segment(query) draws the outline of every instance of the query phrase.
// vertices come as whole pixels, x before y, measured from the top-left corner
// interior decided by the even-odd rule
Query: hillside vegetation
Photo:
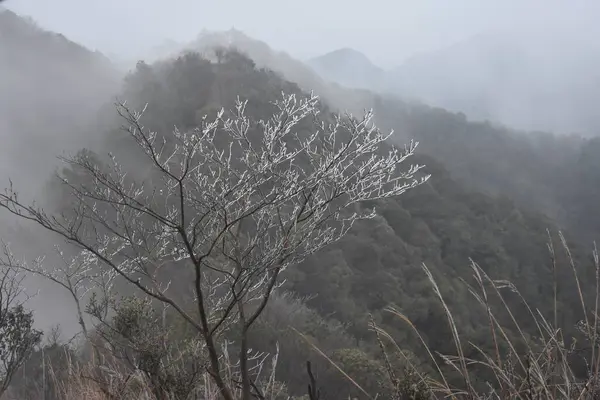
[[[347,111],[359,116],[365,109],[373,109],[377,125],[383,129],[395,131],[398,144],[413,139],[422,142],[418,152],[434,158],[450,172],[451,176],[469,189],[495,196],[506,196],[522,208],[541,212],[555,221],[561,229],[565,229],[584,243],[590,244],[600,235],[600,225],[594,218],[597,209],[587,201],[594,198],[597,170],[589,156],[598,144],[598,139],[573,135],[561,135],[547,132],[515,130],[495,123],[472,121],[461,112],[454,112],[367,90],[343,87],[323,80],[307,66],[283,53],[270,50],[266,44],[248,37],[237,31],[205,34],[187,47],[203,52],[215,45],[238,49],[252,59],[259,67],[271,69],[287,80],[295,83],[306,92],[314,91],[335,111]]]
[[[433,398],[434,380],[454,389],[456,398],[543,398],[580,398],[597,386],[595,295],[599,264],[589,257],[589,239],[600,233],[600,223],[594,216],[597,177],[596,140],[525,134],[484,123],[469,122],[464,116],[363,91],[352,91],[326,83],[294,60],[244,38],[248,54],[220,46],[232,37],[204,35],[195,45],[196,50],[150,64],[142,61],[124,78],[118,98],[128,101],[110,114],[105,105],[112,93],[79,86],[99,103],[80,101],[92,110],[68,108],[94,133],[94,141],[75,141],[79,152],[61,169],[61,179],[45,176],[45,211],[24,205],[11,189],[0,195],[0,211],[38,222],[34,236],[23,226],[12,231],[13,250],[26,252],[42,229],[60,233],[61,256],[26,264],[7,250],[1,267],[50,277],[73,297],[72,311],[81,325],[78,340],[70,341],[51,336],[41,345],[30,346],[7,395],[21,399],[120,398],[124,399],[261,398],[270,399]],[[334,116],[339,107],[358,110],[372,106],[379,129],[397,133],[374,151],[373,157],[391,157],[392,150],[414,138],[421,142],[407,162],[426,166],[406,176],[410,189],[382,199],[372,192],[334,215],[339,221],[376,210],[373,218],[361,218],[335,242],[317,221],[306,234],[327,244],[313,253],[301,246],[305,237],[291,235],[277,242],[279,215],[268,214],[225,232],[209,250],[206,264],[180,252],[197,244],[181,239],[189,229],[215,233],[236,209],[231,204],[247,207],[253,198],[280,186],[283,192],[295,184],[285,173],[310,171],[322,154],[335,154],[355,130],[370,138],[360,119]],[[101,57],[34,27],[9,14],[1,14],[10,24],[0,24],[0,32],[15,30],[1,60],[25,60],[36,55],[34,48],[16,39],[29,35],[46,44],[45,51],[66,63],[89,62],[89,69],[76,67],[83,80],[115,79]],[[312,136],[321,123],[341,123],[335,143],[324,140],[275,169],[257,186],[242,178],[268,175],[261,167],[273,162],[264,153],[240,150],[235,146],[269,146],[268,131],[275,137],[291,125],[296,135],[276,143],[279,150]],[[303,256],[292,254],[286,268],[274,268],[228,280],[237,268],[220,272],[244,257],[229,249],[247,248],[250,261],[259,265],[275,251],[286,252],[296,239]],[[323,96],[308,119],[289,116],[274,104],[284,91],[292,99],[310,99],[309,88]],[[69,119],[51,108],[56,99],[40,97],[39,104],[26,100],[24,85],[13,88],[23,101],[17,111],[39,106],[42,118]],[[224,205],[210,196],[220,189],[220,173],[250,193]],[[321,213],[307,190],[299,207],[281,207],[284,211],[301,213],[291,226],[303,233],[301,222]],[[177,174],[190,171],[208,178],[194,182],[201,189],[187,195]],[[326,168],[313,185],[323,188],[355,182],[328,175]],[[368,153],[358,156],[342,173],[373,162]],[[256,243],[250,240],[266,220],[273,222]],[[200,281],[205,283],[207,305],[199,304]],[[342,204],[335,191],[326,207]],[[25,80],[39,71],[19,68]],[[253,121],[272,118],[268,130]],[[197,211],[203,207],[211,219],[207,222]],[[447,357],[459,356],[456,370]],[[39,84],[49,94],[62,92]],[[47,152],[64,143],[55,139]],[[88,125],[91,117],[103,118],[99,123]],[[120,129],[122,124],[133,127],[129,134]],[[305,207],[314,207],[314,213],[303,214]],[[198,264],[206,269],[193,275]]]

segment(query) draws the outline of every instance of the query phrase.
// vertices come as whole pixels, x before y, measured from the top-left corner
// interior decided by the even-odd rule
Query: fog
[[[131,67],[137,59],[162,54],[192,41],[204,30],[217,31],[235,28],[301,60],[307,60],[339,48],[352,48],[364,54],[376,65],[386,69],[387,79],[371,87],[464,112],[472,118],[488,118],[522,129],[544,129],[567,133],[573,131],[591,134],[600,124],[600,119],[594,118],[600,94],[600,29],[597,24],[600,14],[600,3],[596,1],[492,1],[470,0],[440,1],[319,1],[283,2],[274,0],[205,2],[194,0],[153,1],[129,0],[82,1],[78,0],[6,0],[6,8],[20,15],[32,17],[41,27],[109,56],[113,63],[98,53],[93,60],[82,50],[67,46],[62,54],[45,51],[46,46],[59,40],[49,36],[46,41],[32,43],[27,36],[9,39],[16,20],[0,19],[0,181],[5,187],[10,176],[24,196],[44,201],[45,189],[53,170],[61,165],[55,157],[62,152],[100,145],[95,119],[97,111],[116,94],[125,68]],[[69,324],[68,300],[44,286],[45,293],[33,301],[38,323],[46,327],[58,322]],[[510,76],[502,81],[493,72],[499,67],[482,61],[476,56],[491,53],[485,60],[501,58]],[[38,237],[38,247],[27,255],[34,256],[50,244]],[[0,219],[7,227],[14,223],[1,212]],[[36,290],[38,281],[29,284]]]
[[[396,93],[416,97],[427,103],[467,114],[471,118],[492,120],[518,129],[550,131],[558,133],[577,133],[588,136],[597,136],[600,132],[600,122],[594,104],[598,104],[600,83],[600,54],[598,45],[585,36],[577,37],[571,30],[557,31],[523,37],[509,31],[502,31],[476,36],[439,51],[415,57],[389,73],[388,82],[395,87]]]
[[[301,59],[309,58],[342,47],[351,47],[364,53],[375,63],[387,68],[399,65],[413,54],[440,49],[479,33],[494,30],[509,30],[525,37],[543,33],[551,44],[563,35],[573,36],[588,43],[593,43],[600,30],[596,23],[600,10],[600,4],[593,0],[564,1],[556,0],[501,1],[457,0],[450,3],[442,0],[400,1],[376,0],[368,2],[332,0],[324,2],[312,0],[282,3],[276,0],[263,0],[252,2],[240,0],[227,0],[216,2],[189,0],[175,0],[168,2],[153,0],[129,0],[125,2],[114,0],[95,1],[59,0],[7,0],[7,7],[20,14],[29,15],[49,30],[60,32],[72,39],[94,49],[125,58],[130,58],[168,40],[179,42],[189,41],[203,29],[216,30],[235,28]]]
[[[57,36],[41,31],[10,12],[0,13],[0,184],[3,190],[8,187],[10,178],[25,203],[35,200],[42,206],[49,206],[47,195],[52,175],[63,166],[57,157],[74,152],[83,147],[97,147],[100,137],[94,130],[96,116],[102,104],[109,101],[118,88],[119,74],[103,56],[91,53]],[[55,286],[43,283],[41,279],[31,278],[27,282],[28,293],[32,294],[40,290],[39,295],[33,297],[30,306],[35,309],[36,322],[45,328],[60,323],[68,334],[74,322],[70,301]],[[0,215],[0,237],[11,244],[17,255],[30,261],[35,257],[47,254],[52,259],[54,242],[38,230],[32,230],[26,243],[15,243],[14,229],[18,226],[16,221],[4,210]]]
[[[354,1],[318,1],[288,2],[284,7],[276,0],[205,2],[190,0],[168,2],[132,0],[125,2],[106,0],[101,2],[21,0],[10,0],[5,4],[17,13],[31,16],[44,27],[106,54],[120,67],[128,68],[139,58],[151,58],[192,41],[202,30],[219,31],[234,28],[298,59],[307,60],[340,48],[350,48],[361,52],[377,66],[387,70],[385,78],[376,78],[356,65],[344,63],[351,76],[368,74],[337,82],[350,86],[365,86],[365,81],[370,82],[369,89],[392,92],[397,95],[466,114],[470,118],[481,120],[486,119],[520,129],[596,135],[600,130],[600,120],[593,105],[599,102],[600,72],[600,30],[596,22],[600,16],[600,2],[589,0],[568,2],[556,0],[504,1],[456,0],[450,5],[442,0],[398,1],[377,0],[369,3]],[[337,66],[323,76],[333,80],[346,74],[341,66]]]

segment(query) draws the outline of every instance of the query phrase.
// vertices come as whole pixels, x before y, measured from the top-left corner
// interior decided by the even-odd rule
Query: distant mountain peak
[[[320,57],[322,59],[341,57],[339,58],[345,58],[350,60],[361,61],[366,62],[372,64],[371,60],[363,53],[355,49],[348,47],[344,47],[332,51]]]
[[[353,67],[360,66],[363,68],[367,68],[380,70],[365,54],[355,49],[347,47],[337,49],[320,56],[312,58],[308,63],[314,65],[320,64],[323,65],[328,65],[338,67],[345,65],[352,64]]]
[[[379,88],[384,71],[383,69],[373,64],[367,56],[361,52],[351,48],[345,47],[330,52],[318,57],[310,59],[308,63],[317,73],[327,80],[349,87],[368,89]]]

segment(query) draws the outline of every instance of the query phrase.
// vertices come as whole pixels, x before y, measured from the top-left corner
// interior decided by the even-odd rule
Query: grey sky
[[[31,16],[45,28],[58,32],[89,47],[121,56],[138,54],[148,47],[159,44],[166,39],[185,41],[195,37],[202,29],[221,30],[234,27],[296,57],[305,58],[341,47],[352,47],[365,53],[375,62],[383,66],[395,65],[414,53],[436,49],[481,32],[500,29],[516,32],[565,32],[589,38],[598,37],[595,22],[600,18],[600,1],[594,0],[320,0],[213,0],[8,0],[5,5],[19,14]]]

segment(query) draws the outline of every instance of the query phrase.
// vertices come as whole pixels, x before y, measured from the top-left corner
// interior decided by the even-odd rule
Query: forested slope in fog
[[[576,134],[564,135],[550,132],[517,130],[496,123],[472,121],[464,114],[405,100],[396,96],[360,89],[351,89],[324,80],[302,63],[281,52],[272,51],[265,43],[252,39],[238,31],[203,34],[187,47],[202,51],[216,45],[237,47],[255,61],[258,66],[270,68],[288,80],[296,83],[305,91],[316,91],[334,110],[347,111],[359,116],[366,109],[374,109],[376,122],[383,128],[394,130],[400,144],[412,138],[422,142],[420,153],[432,156],[448,169],[452,177],[472,189],[489,194],[506,196],[523,208],[542,212],[557,222],[562,227],[590,245],[600,234],[600,221],[595,218],[598,213],[593,201],[600,173],[590,156],[600,141],[594,137],[588,138]]]
[[[548,217],[519,208],[507,196],[493,197],[472,191],[456,181],[438,161],[421,153],[414,161],[426,164],[425,172],[432,174],[430,182],[398,198],[362,205],[376,208],[379,214],[375,219],[357,224],[348,236],[341,241],[287,271],[285,289],[309,298],[305,305],[316,312],[327,326],[344,326],[343,333],[349,339],[345,345],[330,343],[326,328],[313,328],[311,335],[321,338],[323,349],[348,363],[358,362],[348,352],[360,351],[365,361],[378,365],[377,349],[369,344],[368,314],[404,343],[423,361],[426,357],[409,328],[384,312],[387,306],[394,305],[403,310],[425,336],[432,349],[442,352],[452,352],[452,344],[444,338],[449,334],[440,305],[429,288],[429,281],[420,266],[423,262],[430,268],[466,336],[487,348],[491,345],[483,310],[467,306],[472,299],[460,279],[470,274],[470,257],[495,279],[505,279],[517,282],[522,294],[544,313],[551,313],[554,275],[546,246],[549,230],[556,241],[557,227]],[[145,126],[163,134],[175,126],[184,132],[200,124],[204,114],[213,115],[221,106],[231,110],[237,96],[248,100],[247,110],[253,116],[266,118],[272,113],[271,103],[281,91],[302,94],[302,89],[267,70],[257,69],[251,60],[238,52],[224,52],[219,62],[210,62],[193,53],[152,65],[141,63],[127,79],[122,96],[133,106],[149,105],[144,116]],[[275,321],[265,322],[252,338],[253,347],[267,351],[279,337],[281,357],[277,378],[288,383],[290,390],[300,393],[304,387],[294,374],[305,360],[292,353],[300,350],[286,342],[287,330],[273,331]],[[117,129],[106,133],[106,147],[128,166],[134,176],[151,180],[143,163],[145,159],[133,143]],[[576,288],[565,282],[559,301],[560,319],[567,326],[573,326],[578,318]],[[573,244],[572,250],[584,276],[593,276],[584,247]],[[517,316],[527,321],[527,310],[519,307],[519,299],[508,296]],[[369,387],[375,387],[374,370],[357,379]],[[343,390],[334,378],[323,386],[333,393]],[[173,289],[187,282],[183,274],[180,281],[172,275]],[[560,271],[562,281],[569,282],[570,272],[566,269]],[[68,172],[69,182],[77,182],[77,171]],[[533,333],[536,327],[525,322],[522,328]],[[68,206],[68,196],[59,203]],[[330,111],[326,106],[322,111],[326,117]],[[428,147],[425,139],[421,148]]]
[[[466,347],[464,357],[483,360],[479,348],[488,355],[494,352],[528,354],[528,337],[536,344],[543,330],[531,316],[538,311],[561,326],[564,337],[582,339],[580,301],[593,299],[593,287],[577,288],[566,252],[562,250],[557,232],[562,228],[581,282],[595,282],[596,271],[590,257],[590,239],[600,233],[600,220],[595,221],[595,193],[600,174],[594,151],[600,144],[594,139],[526,133],[470,121],[461,115],[362,90],[350,90],[324,81],[303,64],[237,32],[205,34],[190,46],[193,51],[153,63],[140,61],[122,81],[106,59],[55,34],[44,32],[11,13],[0,13],[0,67],[11,79],[0,78],[4,102],[0,108],[3,135],[20,138],[8,153],[16,189],[29,185],[31,175],[45,183],[42,193],[47,211],[76,217],[79,199],[68,186],[97,187],[113,156],[122,163],[129,179],[137,179],[158,196],[168,189],[162,172],[152,168],[152,159],[121,128],[123,121],[108,104],[115,93],[133,109],[147,108],[141,120],[145,128],[154,130],[166,149],[178,148],[182,140],[171,132],[190,132],[224,107],[226,116],[231,116],[237,97],[248,101],[245,111],[255,119],[268,118],[274,113],[273,103],[283,92],[305,97],[311,89],[322,96],[318,121],[333,121],[333,111],[348,109],[358,115],[363,108],[373,108],[379,128],[397,132],[381,149],[381,155],[413,138],[421,142],[414,157],[407,161],[426,165],[422,172],[432,175],[428,182],[396,197],[359,203],[358,212],[376,208],[376,217],[358,222],[343,239],[285,270],[281,285],[248,335],[249,349],[278,355],[273,379],[282,385],[280,398],[300,398],[306,393],[307,375],[298,373],[309,359],[318,373],[318,383],[325,398],[368,398],[313,349],[318,348],[369,392],[390,399],[398,389],[386,371],[393,367],[404,373],[408,363],[394,348],[388,349],[391,359],[383,354],[371,324],[381,327],[407,351],[411,367],[435,377],[436,369],[410,324],[385,310],[392,305],[405,314],[434,353],[455,354],[447,315],[421,265],[426,265],[460,328],[462,341],[478,345]],[[103,321],[116,330],[128,356],[123,376],[143,370],[151,387],[175,385],[204,372],[208,366],[204,352],[173,368],[170,351],[190,350],[199,332],[166,311],[145,313],[141,292],[122,279],[113,302],[98,306],[111,307],[117,317]],[[70,373],[91,368],[107,371],[63,343],[54,343],[36,351],[14,380],[13,392],[17,398],[38,398],[46,361],[55,364],[56,378],[45,388],[44,398],[60,398],[64,386],[80,384]],[[501,339],[490,333],[490,316],[464,283],[473,283],[474,261],[503,293],[512,314],[507,313],[496,296],[487,304],[501,310],[493,317],[505,327]],[[186,258],[165,261],[164,287],[192,311],[198,298],[184,298],[193,281]],[[62,167],[63,182],[51,177],[53,163],[20,175],[27,166],[26,154],[34,154],[39,165],[64,149],[78,149],[83,164]],[[8,233],[19,251],[38,254],[55,243],[38,243],[39,232],[15,229]],[[473,368],[473,386],[484,393],[494,377],[490,370]],[[231,323],[217,344],[237,343],[240,334]],[[453,386],[462,387],[465,379],[446,365],[442,368]],[[111,215],[111,205],[93,201],[82,205],[95,212]],[[174,321],[158,346],[149,333],[159,332],[165,321]],[[572,364],[577,378],[586,377],[586,366],[577,359]],[[109,233],[126,220],[117,211],[113,225],[100,227]],[[154,234],[155,226],[146,226],[146,216],[132,222]],[[75,307],[64,301],[60,311],[76,313]],[[555,260],[549,256],[548,240],[556,246]],[[91,334],[84,338],[83,348],[99,338]],[[213,385],[200,380],[197,390],[208,390]],[[232,44],[241,50],[214,48]],[[96,177],[82,173],[88,165]],[[66,254],[74,255],[74,247],[65,246]],[[313,345],[308,345],[297,332],[304,334]],[[17,101],[5,101],[5,92]],[[168,209],[167,201],[156,206]],[[514,282],[518,292],[506,282]]]

